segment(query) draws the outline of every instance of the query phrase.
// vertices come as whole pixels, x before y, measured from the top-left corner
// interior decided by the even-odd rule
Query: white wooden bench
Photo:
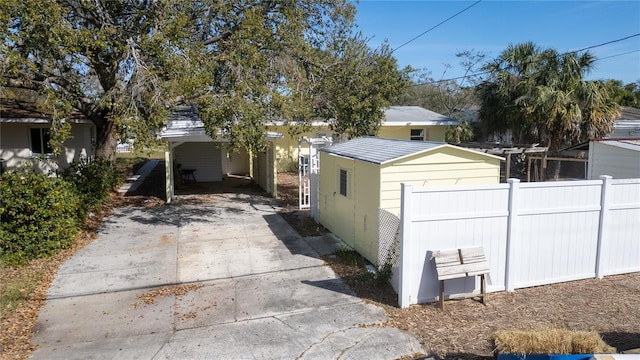
[[[444,307],[444,280],[468,277],[480,275],[481,279],[481,294],[476,296],[480,296],[483,304],[486,304],[486,284],[485,275],[490,274],[489,265],[482,247],[467,248],[434,251],[432,257],[435,263],[438,280],[440,281],[440,288],[439,305],[442,310]]]

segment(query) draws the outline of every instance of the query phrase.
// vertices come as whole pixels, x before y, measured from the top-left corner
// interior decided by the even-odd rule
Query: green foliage
[[[584,77],[592,68],[596,59],[590,52],[560,54],[552,49],[541,49],[531,42],[509,46],[497,59],[485,65],[484,70],[491,72],[488,79],[477,87],[477,94],[481,104],[480,116],[485,128],[485,135],[510,131],[515,143],[539,143],[553,151],[557,151],[563,146],[597,137],[601,137],[609,133],[618,110],[618,106],[613,100],[606,85],[598,81],[585,81]]]
[[[320,82],[313,95],[317,117],[328,119],[331,129],[350,138],[369,135],[373,136],[377,134],[380,124],[384,117],[384,110],[391,105],[391,100],[406,90],[409,83],[409,77],[410,67],[399,71],[396,59],[392,57],[391,49],[385,44],[373,51],[367,46],[365,39],[356,37],[339,40],[333,43],[331,47],[320,56],[325,64],[319,74]]]
[[[386,262],[383,264],[379,265],[373,277],[376,285],[379,286],[383,286],[389,283],[393,276],[393,266],[390,262]]]
[[[53,0],[42,0],[34,3],[15,0],[3,0],[0,4],[0,71],[3,75],[0,85],[11,88],[28,89],[38,93],[42,111],[52,119],[53,143],[59,143],[70,134],[66,119],[80,115],[96,125],[96,155],[114,161],[116,139],[134,139],[137,148],[142,149],[157,145],[157,131],[163,128],[173,107],[187,103],[197,104],[208,134],[215,138],[222,133],[231,146],[260,149],[266,145],[266,126],[273,120],[288,119],[304,126],[315,119],[336,119],[332,126],[350,136],[375,133],[384,107],[389,106],[389,99],[403,89],[404,80],[387,46],[372,51],[362,39],[352,34],[355,6],[350,0],[334,0],[256,1],[252,0],[194,1],[159,0],[155,1],[62,2]]]
[[[72,185],[63,179],[50,177],[44,174],[37,174],[27,171],[16,171],[3,174],[0,181],[0,258],[12,263],[22,263],[30,259],[51,255],[61,249],[71,246],[74,239],[78,233],[83,219],[81,215],[81,200]]]
[[[640,108],[640,79],[634,83],[623,85],[622,81],[616,80],[606,80],[605,84],[614,98],[615,102],[622,106],[624,106],[636,108]]]
[[[447,142],[456,144],[473,141],[476,137],[475,130],[471,123],[465,120],[460,120],[460,124],[455,126],[448,126],[446,130],[445,136]]]
[[[344,246],[338,246],[335,250],[335,254],[337,258],[347,265],[356,266],[363,264],[362,258],[358,252],[351,248],[343,245]]]
[[[83,206],[86,210],[94,208],[102,204],[106,200],[108,195],[120,182],[120,178],[119,174],[110,161],[106,159],[97,159],[89,161],[88,159],[84,158],[77,162],[73,162],[69,167],[64,169],[59,172],[59,176],[66,180],[73,185],[78,195],[81,197]]]

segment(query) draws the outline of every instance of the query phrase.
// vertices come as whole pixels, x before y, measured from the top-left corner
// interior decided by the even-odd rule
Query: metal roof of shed
[[[320,151],[334,155],[363,161],[380,165],[395,160],[409,156],[443,147],[447,147],[456,148],[468,152],[476,153],[483,156],[500,159],[500,157],[458,147],[441,142],[432,142],[401,140],[371,137],[362,137],[320,149]]]

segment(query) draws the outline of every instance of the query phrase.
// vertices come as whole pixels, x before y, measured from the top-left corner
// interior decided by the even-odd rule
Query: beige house
[[[463,184],[485,184],[500,183],[500,157],[441,143],[364,137],[320,149],[319,213],[320,223],[374,264],[380,263],[379,240],[384,229],[380,216],[391,215],[399,218],[401,191],[400,183],[408,183],[418,187],[427,186],[439,186]]]
[[[384,138],[407,140],[445,142],[446,126],[459,125],[457,120],[417,106],[392,106],[385,111],[385,117],[376,136]],[[298,141],[301,137],[318,138],[325,136],[332,139],[334,144],[343,140],[340,135],[329,129],[328,125],[323,122],[314,122],[312,131],[297,135],[290,135],[288,126],[281,123],[270,126],[268,130],[282,134],[282,138],[274,139],[276,162],[278,171],[296,171],[298,164]]]

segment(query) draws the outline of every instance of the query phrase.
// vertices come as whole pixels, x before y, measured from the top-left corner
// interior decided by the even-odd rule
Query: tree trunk
[[[561,167],[561,161],[557,160],[550,160],[547,167],[546,178],[549,179],[554,180],[558,180],[559,178]]]
[[[95,157],[109,160],[111,163],[115,163],[116,155],[117,140],[113,122],[110,121],[105,118],[101,118],[93,122],[96,126],[96,148]]]

